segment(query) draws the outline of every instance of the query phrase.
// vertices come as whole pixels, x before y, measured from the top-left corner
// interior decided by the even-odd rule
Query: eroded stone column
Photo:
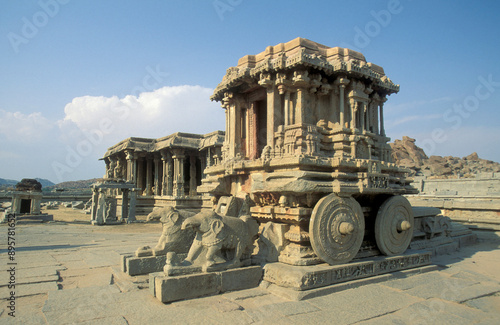
[[[290,111],[289,113],[290,107],[290,91],[286,90],[284,96],[284,125],[286,126],[291,124],[290,121]]]
[[[357,126],[356,121],[357,101],[356,103],[355,99],[351,98],[349,101],[351,110],[351,115],[350,128],[352,129],[356,129]]]
[[[93,187],[92,192],[92,196],[91,215],[91,221],[96,220],[96,214],[98,206],[98,199],[99,193],[97,189]]]
[[[126,159],[126,180],[129,182],[133,182],[134,172],[133,170],[134,166],[134,162],[133,157],[134,159],[133,153],[131,150],[127,150],[125,151]]]
[[[383,109],[384,103],[386,100],[387,99],[383,98],[380,103],[379,107],[380,111],[380,134],[383,136],[385,136],[384,120],[383,115]]]
[[[339,123],[341,127],[341,128],[345,128],[345,104],[344,100],[345,92],[346,85],[350,82],[348,79],[344,78],[340,78],[338,81],[339,87]]]
[[[152,171],[152,159],[147,157],[146,158],[146,190],[145,188],[146,195],[152,195],[153,178]]]
[[[247,115],[248,117],[249,123],[248,135],[249,139],[248,144],[248,155],[250,159],[256,159],[258,155],[258,133],[257,126],[258,128],[257,121],[257,102],[250,102],[250,108]]]
[[[184,158],[185,158],[183,149],[173,149],[174,170],[173,191],[173,195],[177,197],[184,196]]]
[[[189,169],[190,175],[189,192],[189,196],[196,196],[197,193],[196,188],[197,190],[196,179],[196,156],[192,155],[191,154],[189,158],[190,160],[190,171]]]
[[[162,185],[161,194],[163,196],[169,195],[167,193],[167,165],[168,153],[165,151],[161,151],[162,171],[162,176],[161,181]]]
[[[130,223],[136,221],[135,215],[136,213],[136,206],[137,194],[136,189],[131,189],[130,194],[130,200],[128,212],[127,223]]]
[[[127,189],[122,189],[122,199],[121,216],[121,220],[119,221],[126,221],[124,220],[128,218],[128,194],[129,190]]]
[[[277,88],[273,86],[267,88],[267,143],[265,143],[273,149],[275,145],[274,140],[274,134],[276,130],[277,126],[277,117],[280,113],[281,102],[281,98],[277,92]]]
[[[302,88],[297,88],[297,93],[296,106],[294,110],[294,124],[302,124],[303,122],[303,117],[304,111],[306,108],[306,98],[307,94],[306,90]]]
[[[155,169],[154,178],[154,195],[158,195],[157,196],[161,194],[160,172],[160,159],[157,157],[155,157],[154,160],[154,171]]]
[[[137,178],[136,183],[138,187],[142,192],[144,189],[144,184],[143,169],[144,171],[143,164],[144,162],[141,156],[136,158]]]
[[[362,132],[365,130],[365,104],[364,102],[360,102],[358,107],[360,119],[360,123],[359,127],[361,133]]]

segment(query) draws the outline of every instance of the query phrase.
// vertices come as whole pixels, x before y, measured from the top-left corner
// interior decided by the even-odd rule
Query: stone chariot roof
[[[346,48],[336,47],[330,47],[299,37],[289,42],[267,47],[266,50],[256,55],[247,55],[239,59],[237,66],[228,68],[222,81],[215,89],[211,99],[219,101],[223,98],[225,91],[238,87],[250,79],[258,79],[261,72],[282,72],[302,66],[321,71],[327,76],[336,75],[352,76],[371,80],[373,85],[389,94],[399,92],[399,85],[395,84],[386,76],[382,67],[366,61],[365,57],[360,53]]]

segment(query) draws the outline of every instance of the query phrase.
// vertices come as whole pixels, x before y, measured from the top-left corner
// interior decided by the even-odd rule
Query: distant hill
[[[56,184],[50,181],[50,180],[38,178],[35,178],[36,180],[42,184],[42,188],[52,186]]]
[[[20,180],[16,180],[6,179],[0,178],[0,189],[14,188],[17,183],[21,181]],[[55,185],[54,183],[47,179],[35,178],[36,180],[42,184],[42,188],[43,188]]]
[[[60,183],[50,186],[46,187],[45,190],[62,189],[66,190],[85,189],[89,189],[92,184],[101,179],[99,178],[95,178],[93,179],[85,180],[73,181],[69,181]]]
[[[0,178],[0,186],[4,186],[4,185],[8,186],[12,186],[18,183],[18,181],[16,180],[6,179]]]

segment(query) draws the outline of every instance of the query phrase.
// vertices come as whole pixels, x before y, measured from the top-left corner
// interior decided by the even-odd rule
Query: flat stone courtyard
[[[427,267],[425,272],[402,273],[383,281],[365,281],[346,289],[300,301],[289,300],[261,288],[257,288],[163,305],[149,293],[147,275],[132,277],[123,274],[120,269],[120,255],[134,252],[140,245],[155,245],[161,231],[161,224],[138,224],[107,226],[90,226],[86,215],[69,210],[54,213],[56,221],[48,223],[17,224],[15,236],[16,253],[15,258],[15,318],[8,315],[10,291],[8,287],[10,275],[6,225],[0,226],[1,290],[0,324],[354,324],[500,324],[500,233],[478,231],[478,243],[451,254],[433,257],[434,267]]]

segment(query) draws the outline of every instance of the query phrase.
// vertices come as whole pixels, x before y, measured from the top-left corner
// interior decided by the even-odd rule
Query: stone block
[[[131,257],[126,260],[126,273],[131,276],[135,275],[146,274],[153,272],[158,272],[162,271],[165,265],[166,261],[166,254],[161,256],[136,257]]]
[[[249,267],[229,270],[222,272],[221,277],[221,292],[240,290],[251,288],[258,286],[262,278],[263,274],[263,269],[259,266],[255,266],[253,267]]]
[[[476,244],[477,240],[477,235],[475,234],[468,234],[460,236],[454,238],[456,241],[457,239],[460,248]]]
[[[155,277],[155,294],[158,299],[164,303],[215,294],[219,292],[218,290],[219,286],[217,274],[215,273],[203,273],[201,274],[195,274],[183,276],[177,276],[173,277],[167,276],[159,277]]]
[[[248,267],[219,272],[215,272],[175,276],[165,276],[163,272],[154,273],[150,273],[150,292],[159,300],[165,303],[186,299],[190,299],[230,291],[248,289],[258,286],[262,277],[262,268],[259,266],[252,266]]]
[[[126,273],[131,276],[147,274],[154,272],[162,272],[166,263],[166,255],[157,256],[153,256],[139,257],[128,255],[122,255],[122,270]],[[185,258],[187,254],[177,254],[182,261]]]
[[[459,245],[458,241],[455,241],[450,243],[438,246],[434,248],[433,249],[433,255],[440,255],[449,254],[455,252],[459,250]]]
[[[155,279],[160,277],[164,277],[165,276],[164,272],[152,272],[154,273],[149,273],[149,290],[152,296],[156,297],[156,290]]]

